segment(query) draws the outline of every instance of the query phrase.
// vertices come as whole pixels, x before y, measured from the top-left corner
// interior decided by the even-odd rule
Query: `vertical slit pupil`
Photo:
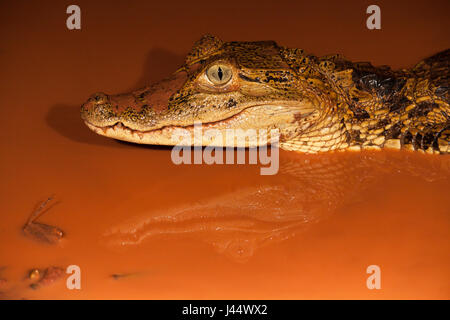
[[[223,72],[221,68],[222,67],[218,67],[218,76],[221,81],[223,77]]]

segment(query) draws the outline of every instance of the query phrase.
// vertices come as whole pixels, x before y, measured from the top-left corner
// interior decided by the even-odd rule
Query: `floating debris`
[[[46,224],[40,223],[35,221],[43,214],[43,210],[54,197],[51,196],[40,205],[30,216],[27,222],[22,229],[25,235],[36,240],[47,243],[52,244],[58,243],[64,235],[64,232],[60,228]]]
[[[140,275],[140,273],[119,273],[110,275],[114,280],[119,280],[125,278],[127,278],[135,276]]]
[[[36,281],[40,280],[41,276],[41,271],[38,269],[32,269],[29,273],[28,278],[31,280]]]
[[[62,278],[65,274],[64,269],[59,267],[51,266],[44,270],[38,269],[32,269],[29,273],[28,278],[34,282],[29,286],[33,289],[37,289],[40,287],[49,285]]]

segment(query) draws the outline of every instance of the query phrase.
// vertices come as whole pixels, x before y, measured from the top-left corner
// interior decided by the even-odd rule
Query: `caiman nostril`
[[[111,111],[110,106],[110,100],[109,96],[101,92],[99,92],[90,96],[86,103],[82,105],[81,110],[81,117],[86,120],[88,120],[92,123],[96,123],[101,120],[101,122],[114,116]]]
[[[107,102],[108,100],[108,96],[105,94],[100,92],[92,95],[89,100],[97,104],[102,104]]]

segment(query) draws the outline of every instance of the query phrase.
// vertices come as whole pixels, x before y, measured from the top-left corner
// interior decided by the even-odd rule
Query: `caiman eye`
[[[232,75],[232,71],[231,68],[225,65],[218,64],[212,66],[207,69],[206,74],[208,78],[213,84],[218,85],[222,85],[228,83],[231,79]]]

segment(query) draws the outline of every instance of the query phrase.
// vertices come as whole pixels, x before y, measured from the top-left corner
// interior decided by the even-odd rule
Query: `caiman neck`
[[[430,153],[450,153],[449,141],[450,137],[450,114],[448,84],[448,69],[450,49],[421,62],[411,69],[395,71],[386,66],[375,67],[368,63],[353,63],[337,55],[318,58],[310,55],[294,61],[307,61],[308,69],[302,64],[295,66],[300,69],[299,78],[304,84],[300,90],[310,89],[322,106],[318,109],[322,111],[316,126],[285,143],[284,147],[290,150],[313,152],[348,149],[352,150],[389,148],[415,150]],[[430,70],[436,70],[433,75]]]

